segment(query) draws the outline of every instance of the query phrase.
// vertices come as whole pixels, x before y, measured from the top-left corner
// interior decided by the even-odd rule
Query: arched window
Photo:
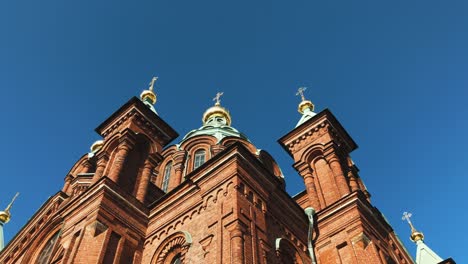
[[[168,162],[166,166],[164,172],[163,178],[162,187],[161,187],[164,192],[167,192],[168,187],[169,183],[170,176],[172,168],[172,162]]]
[[[205,161],[205,150],[201,149],[196,151],[194,157],[194,162],[193,169],[195,169],[201,166]]]
[[[60,231],[57,231],[47,242],[42,249],[36,261],[37,264],[46,264],[51,263],[53,255],[57,250],[57,246],[60,235]]]

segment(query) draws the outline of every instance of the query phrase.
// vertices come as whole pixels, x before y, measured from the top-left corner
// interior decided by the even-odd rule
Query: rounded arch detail
[[[152,154],[153,153],[157,153],[158,151],[156,144],[154,144],[152,140],[145,134],[141,133],[137,133],[135,134],[136,144],[146,144],[148,147],[148,153]]]
[[[47,242],[53,237],[58,234],[57,245],[51,254],[57,253],[61,249],[60,240],[61,236],[62,218],[59,217],[51,221],[44,226],[39,228],[43,232],[41,232],[34,238],[34,242],[28,246],[29,248],[25,255],[26,256],[21,263],[36,263],[39,256],[45,247]]]
[[[96,154],[101,152],[105,152],[110,153],[118,146],[119,139],[121,136],[121,134],[119,133],[114,134],[111,138],[107,139],[104,140],[104,143],[102,147]]]
[[[223,140],[219,143],[222,145],[226,147],[227,147],[235,143],[235,142],[239,142],[243,145],[253,154],[257,156],[258,156],[257,149],[253,144],[246,140],[236,137],[225,137],[227,138],[223,138]]]
[[[200,144],[201,145],[208,146],[216,145],[216,139],[214,136],[208,135],[202,135],[204,136],[199,136],[191,138],[184,142],[180,145],[180,148],[184,150],[189,151],[194,148],[198,148]]]
[[[279,263],[284,264],[302,264],[306,263],[303,259],[299,251],[294,245],[292,242],[287,239],[283,238],[277,238],[275,242],[275,248],[276,254],[279,259]]]
[[[75,176],[80,173],[83,167],[86,162],[91,162],[89,163],[93,166],[97,165],[94,163],[96,163],[95,160],[91,159],[91,161],[88,157],[88,154],[85,154],[78,160],[70,170],[67,175],[70,175]]]
[[[162,151],[161,156],[162,156],[164,160],[165,159],[168,157],[169,157],[173,154],[178,150],[176,145],[172,145]]]
[[[154,254],[151,263],[154,264],[172,264],[172,260],[176,257],[180,258],[181,263],[185,263],[185,258],[186,254],[192,243],[192,238],[189,232],[184,231],[180,231],[173,234],[164,240],[157,249]]]
[[[324,155],[324,146],[321,144],[317,144],[312,146],[301,155],[301,159],[300,160],[306,163],[308,163],[310,164],[315,162],[318,158],[322,158]]]

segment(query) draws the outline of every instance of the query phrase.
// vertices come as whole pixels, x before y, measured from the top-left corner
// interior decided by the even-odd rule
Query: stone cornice
[[[346,131],[334,116],[327,108],[310,119],[294,129],[278,140],[279,144],[291,155],[296,151],[305,147],[303,142],[306,141],[311,142],[318,138],[326,133],[332,134],[335,139],[342,142],[347,152],[350,152],[357,148],[356,144]]]
[[[97,195],[108,190],[114,194],[114,196],[119,198],[119,203],[122,203],[128,207],[133,208],[134,212],[143,216],[147,216],[149,212],[147,208],[140,203],[136,198],[120,190],[116,183],[104,176],[101,178],[83,193],[83,194],[79,196],[79,199],[74,198],[74,199],[64,205],[61,209],[61,211],[72,211],[77,210],[76,206],[77,207],[81,206],[82,204],[86,204],[86,201],[90,201],[94,200]]]
[[[138,98],[134,97],[121,107],[100,125],[95,129],[97,133],[101,135],[105,138],[108,138],[120,130],[119,128],[125,123],[129,122],[139,127],[149,137],[153,140],[157,138],[161,141],[162,145],[165,145],[174,139],[178,136],[177,132],[169,126],[166,122],[153,112],[142,102]]]
[[[349,219],[346,223],[340,226],[334,226],[334,229],[326,233],[320,233],[316,243],[318,244],[323,243],[330,237],[346,228],[352,227],[354,223],[360,222],[367,232],[372,232],[368,235],[376,236],[383,241],[387,238],[381,234],[389,234],[393,232],[392,228],[381,215],[379,211],[368,202],[363,192],[359,190],[351,193],[337,201],[331,205],[317,213],[317,225],[322,226],[337,220],[351,210],[356,209],[359,211],[359,217],[353,220]]]

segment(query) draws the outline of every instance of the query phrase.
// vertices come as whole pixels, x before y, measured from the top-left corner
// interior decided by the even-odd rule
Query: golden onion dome
[[[206,110],[203,116],[202,120],[204,125],[212,118],[215,117],[220,117],[225,119],[226,121],[226,125],[229,126],[231,125],[231,117],[229,111],[228,111],[218,103],[215,104],[215,105]]]
[[[411,235],[410,237],[413,242],[416,242],[422,240],[420,241],[424,240],[424,236],[423,233],[418,231],[414,230]]]
[[[157,102],[157,97],[153,90],[154,90],[154,85],[158,78],[159,77],[153,77],[150,83],[149,84],[149,88],[141,93],[140,97],[143,102],[147,102],[153,105]]]
[[[10,213],[6,211],[0,211],[0,223],[4,224],[9,222],[11,217]]]
[[[90,148],[91,152],[91,153],[95,153],[101,149],[104,144],[104,141],[102,140],[98,140],[96,141],[92,144]]]
[[[311,101],[307,100],[304,100],[299,104],[298,109],[299,113],[303,114],[306,109],[308,108],[312,111],[314,111],[314,105]]]
[[[142,101],[145,101],[150,103],[154,105],[155,104],[157,100],[157,96],[156,95],[153,91],[149,90],[145,90],[141,93],[140,97]]]

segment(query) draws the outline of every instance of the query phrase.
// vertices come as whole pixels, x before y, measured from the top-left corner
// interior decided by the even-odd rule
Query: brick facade
[[[313,207],[316,211],[312,242],[317,263],[412,263],[411,259],[381,214],[370,202],[370,197],[349,155],[357,146],[329,111],[325,110],[284,136],[279,142],[293,158],[295,167],[304,179],[306,191],[292,198],[285,191],[285,184],[279,167],[267,152],[258,150],[252,143],[239,137],[226,137],[221,140],[209,135],[194,136],[177,145],[167,146],[178,135],[171,127],[137,98],[132,98],[95,130],[103,137],[103,145],[94,153],[82,157],[72,168],[66,177],[63,189],[46,202],[0,254],[0,263],[231,263],[312,263],[308,250],[308,235],[309,221],[303,209]],[[203,164],[195,169],[194,158],[196,153],[205,153]]]

